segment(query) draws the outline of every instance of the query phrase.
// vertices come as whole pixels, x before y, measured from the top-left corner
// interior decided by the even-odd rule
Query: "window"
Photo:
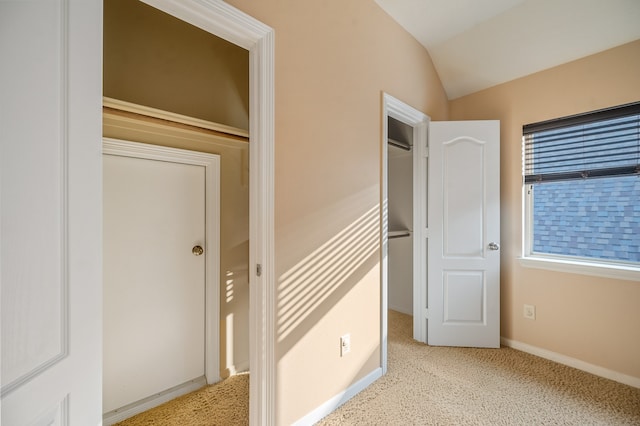
[[[546,259],[635,268],[640,268],[640,102],[604,110],[523,126],[523,168],[525,207],[524,230],[524,257]]]

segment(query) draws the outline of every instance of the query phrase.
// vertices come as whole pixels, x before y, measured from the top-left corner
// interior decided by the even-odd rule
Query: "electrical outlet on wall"
[[[346,354],[350,352],[351,345],[350,338],[350,334],[346,334],[340,337],[340,356],[342,357],[346,355]]]
[[[524,307],[523,316],[528,319],[535,320],[535,315],[536,317],[535,310],[535,305],[532,305],[524,304]]]

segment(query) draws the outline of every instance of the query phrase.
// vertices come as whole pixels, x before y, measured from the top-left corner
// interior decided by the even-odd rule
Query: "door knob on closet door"
[[[200,245],[197,245],[192,248],[192,252],[195,256],[199,256],[203,254],[204,250],[203,249]]]
[[[492,250],[496,251],[500,249],[499,244],[498,244],[494,242],[490,242],[488,246],[489,249]]]

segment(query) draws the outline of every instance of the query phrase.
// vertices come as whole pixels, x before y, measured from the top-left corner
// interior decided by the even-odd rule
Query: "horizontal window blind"
[[[615,108],[523,126],[524,179],[526,183],[537,183],[636,174],[640,175],[640,102]]]

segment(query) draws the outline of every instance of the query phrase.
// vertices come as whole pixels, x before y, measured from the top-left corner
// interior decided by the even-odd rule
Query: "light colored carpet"
[[[343,425],[640,425],[640,389],[624,385],[509,348],[487,349],[432,347],[415,342],[412,338],[412,317],[391,311],[389,315],[388,368],[387,374],[320,422],[322,426]]]
[[[117,426],[216,426],[249,425],[249,374],[238,374],[213,385],[207,386],[118,423]]]
[[[640,425],[640,389],[624,385],[509,348],[487,349],[432,347],[415,342],[412,338],[412,317],[390,310],[389,318],[388,373],[317,424],[321,426],[384,425]],[[248,375],[232,377],[216,385],[209,386],[118,424],[122,426],[135,426],[248,425]]]

